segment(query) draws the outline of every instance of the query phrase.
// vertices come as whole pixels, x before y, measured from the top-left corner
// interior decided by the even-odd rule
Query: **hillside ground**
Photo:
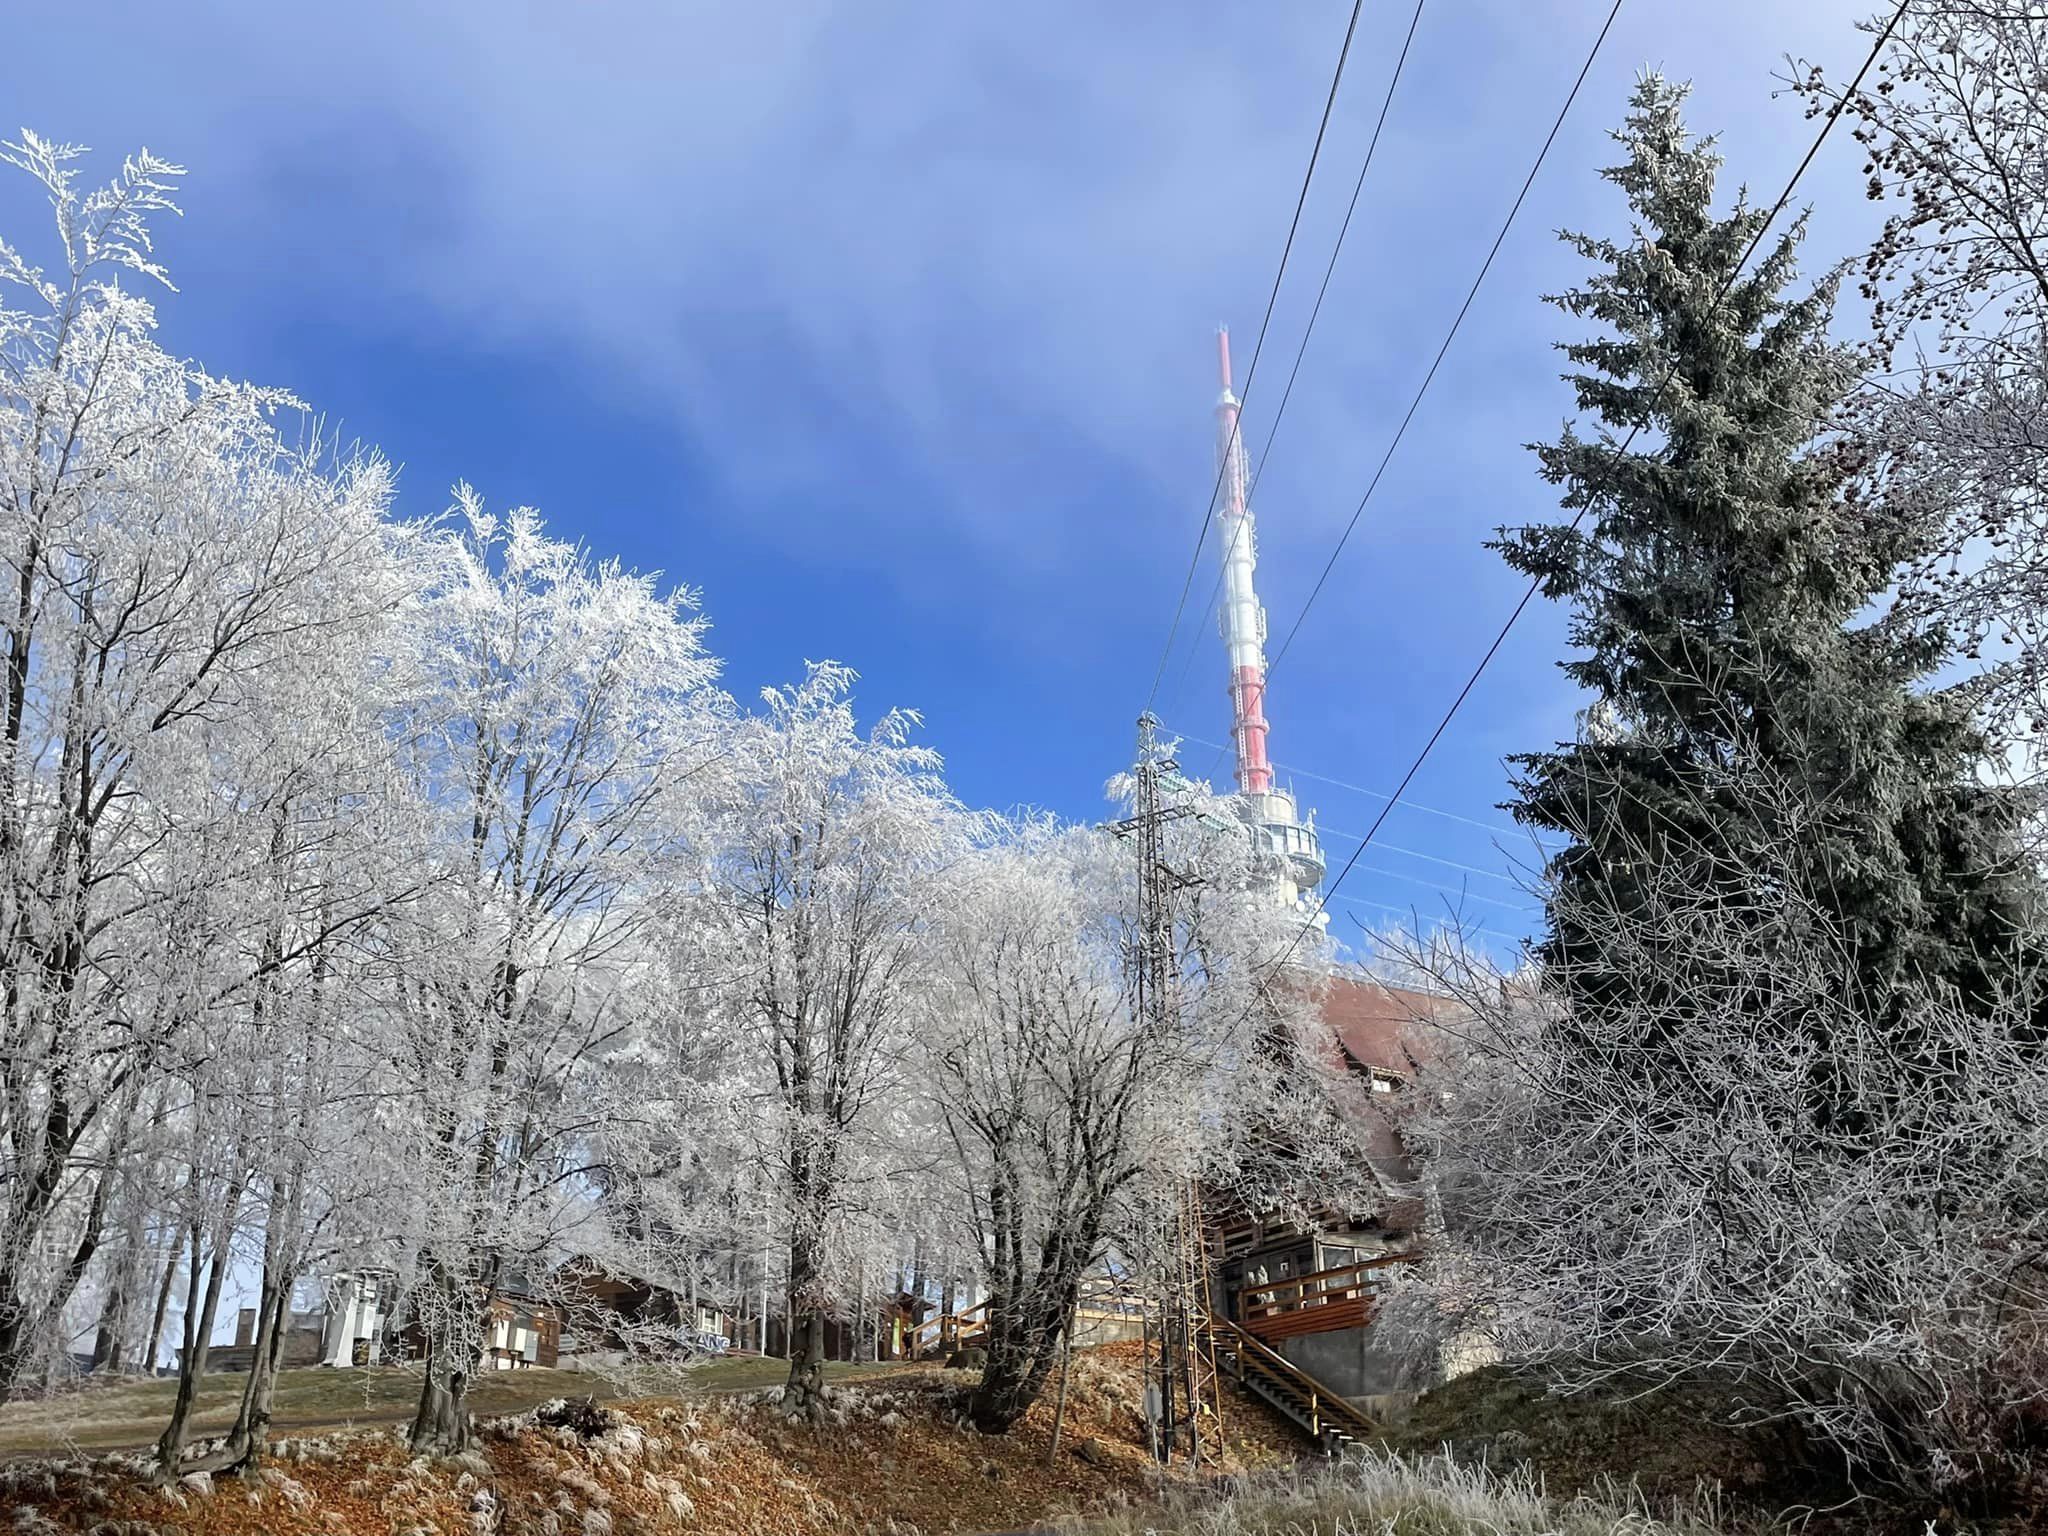
[[[174,1380],[114,1377],[87,1381],[49,1397],[0,1405],[0,1457],[63,1455],[83,1451],[142,1450],[152,1445],[168,1419],[176,1385]],[[731,1356],[633,1380],[631,1387],[585,1371],[532,1369],[479,1375],[470,1394],[475,1411],[484,1417],[518,1413],[553,1398],[615,1399],[636,1389],[687,1395],[761,1390],[780,1384],[789,1368],[784,1360],[754,1356]],[[274,1400],[273,1433],[303,1435],[409,1422],[417,1403],[421,1377],[406,1368],[340,1369],[317,1367],[280,1372]],[[242,1373],[217,1373],[202,1378],[195,1424],[197,1437],[224,1432],[231,1425],[247,1378]],[[829,1364],[828,1378],[845,1383],[905,1370],[901,1364]]]
[[[1059,1452],[1051,1450],[1055,1404],[1051,1394],[1008,1436],[981,1436],[959,1414],[969,1376],[922,1366],[842,1386],[832,1421],[817,1427],[784,1421],[767,1394],[701,1391],[689,1396],[562,1402],[490,1422],[471,1456],[442,1463],[410,1458],[391,1427],[284,1439],[262,1477],[154,1486],[137,1457],[107,1456],[15,1462],[0,1471],[0,1506],[17,1508],[16,1529],[42,1533],[116,1532],[123,1536],[441,1536],[647,1536],[686,1531],[712,1536],[901,1536],[1021,1530],[1052,1519],[1107,1515],[1151,1502],[1175,1488],[1206,1489],[1217,1471],[1245,1477],[1292,1467],[1303,1447],[1291,1428],[1256,1404],[1232,1395],[1223,1407],[1227,1462],[1193,1482],[1156,1469],[1143,1445],[1137,1345],[1112,1345],[1076,1354]]]
[[[160,1426],[165,1383],[110,1386],[0,1412],[12,1459],[0,1467],[0,1509],[33,1536],[644,1536],[694,1531],[710,1536],[926,1536],[1053,1529],[1102,1536],[1147,1532],[1225,1536],[1536,1533],[1690,1536],[1781,1529],[1783,1512],[1804,1506],[1809,1530],[1832,1535],[1962,1529],[1951,1513],[1855,1502],[1784,1423],[1732,1428],[1733,1399],[1704,1386],[1575,1398],[1551,1396],[1537,1378],[1493,1367],[1437,1388],[1358,1461],[1331,1468],[1263,1405],[1232,1392],[1222,1407],[1227,1461],[1194,1477],[1157,1468],[1144,1450],[1139,1346],[1124,1343],[1077,1353],[1059,1452],[1052,1452],[1053,1393],[1009,1436],[981,1436],[960,1415],[971,1375],[927,1366],[839,1367],[834,1420],[821,1426],[785,1422],[772,1401],[782,1362],[733,1359],[676,1376],[608,1385],[585,1373],[522,1371],[480,1381],[475,1400],[488,1419],[474,1454],[449,1463],[410,1458],[400,1438],[416,1379],[402,1371],[290,1373],[272,1462],[260,1477],[156,1486],[143,1457],[83,1447],[145,1448]],[[225,1425],[240,1377],[211,1382],[209,1424]],[[2024,1520],[1983,1529],[2034,1530]]]
[[[1731,1501],[1750,1507],[1818,1506],[1849,1496],[1838,1482],[1821,1487],[1818,1459],[1790,1419],[1742,1425],[1742,1395],[1731,1388],[1701,1383],[1659,1383],[1652,1389],[1620,1383],[1610,1392],[1569,1396],[1553,1395],[1540,1375],[1494,1366],[1461,1376],[1429,1392],[1383,1437],[1385,1449],[1411,1456],[1447,1453],[1456,1461],[1530,1470],[1552,1489],[1569,1494],[1630,1482],[1657,1503],[1690,1499],[1702,1485],[1715,1486]]]
[[[2048,1503],[2028,1491],[1951,1502],[1914,1494],[1875,1475],[1850,1478],[1838,1453],[1803,1433],[1789,1404],[1760,1402],[1755,1389],[1728,1378],[1644,1381],[1619,1378],[1597,1392],[1554,1394],[1540,1372],[1493,1366],[1447,1382],[1428,1393],[1382,1437],[1379,1449],[1412,1465],[1425,1458],[1532,1480],[1553,1495],[1611,1501],[1617,1494],[1662,1514],[1711,1509],[1716,1524],[1736,1529],[1779,1532],[1795,1528],[1811,1536],[1925,1536],[1929,1532],[2039,1536],[2048,1530]]]

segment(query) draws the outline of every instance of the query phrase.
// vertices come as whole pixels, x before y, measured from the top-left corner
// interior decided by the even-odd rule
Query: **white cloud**
[[[245,219],[335,186],[343,218],[371,182],[390,221],[309,255],[309,283],[346,281],[370,324],[440,327],[452,344],[562,360],[564,388],[603,390],[702,444],[729,483],[766,502],[857,504],[872,460],[899,461],[912,479],[875,487],[859,536],[885,542],[932,518],[984,558],[1059,567],[1089,546],[1183,545],[1207,491],[1208,326],[1228,318],[1248,351],[1346,13],[1342,4],[917,6],[878,0],[429,7],[374,0],[337,13],[193,5],[174,18],[137,10],[63,94],[89,121],[43,121],[52,132],[100,135],[129,126],[196,166],[194,206],[227,192]],[[1350,510],[1605,10],[1598,0],[1434,0],[1262,494],[1271,569],[1310,568]],[[1477,533],[1534,490],[1516,444],[1551,427],[1562,407],[1538,293],[1570,273],[1547,234],[1558,223],[1615,220],[1617,201],[1589,175],[1643,57],[1699,79],[1698,121],[1726,125],[1739,169],[1775,186],[1809,129],[1792,106],[1768,103],[1768,71],[1782,50],[1850,57],[1849,4],[1734,3],[1627,10],[1374,516],[1441,515],[1447,495],[1487,502]],[[1288,360],[1405,20],[1405,7],[1370,5],[1248,428],[1260,442]],[[1091,496],[1110,467],[1133,489],[1128,519],[1106,529]],[[1498,485],[1442,487],[1447,468],[1478,464]],[[56,58],[75,19],[28,41]],[[799,514],[764,539],[814,537]]]

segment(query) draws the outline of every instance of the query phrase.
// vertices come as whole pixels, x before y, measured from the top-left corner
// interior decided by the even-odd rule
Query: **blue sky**
[[[183,218],[159,242],[182,293],[162,301],[168,344],[220,372],[287,386],[402,465],[402,510],[430,515],[464,477],[496,504],[534,503],[557,531],[701,589],[729,687],[744,697],[828,655],[859,667],[865,704],[920,707],[964,798],[1099,816],[1102,780],[1125,763],[1212,481],[1213,326],[1227,321],[1247,359],[1349,8],[1340,2],[994,6],[866,3],[255,6],[41,6],[10,17],[0,71],[0,121],[94,146],[103,175],[139,143],[190,167]],[[1640,67],[1694,80],[1694,125],[1723,132],[1728,177],[1774,197],[1814,131],[1776,84],[1787,52],[1850,68],[1865,52],[1857,0],[1629,0],[1464,331],[1269,696],[1273,753],[1329,828],[1363,832],[1377,802],[1304,773],[1383,790],[1398,776],[1519,591],[1482,538],[1555,508],[1521,443],[1554,433],[1568,406],[1550,347],[1566,323],[1538,300],[1575,277],[1557,227],[1621,228],[1619,199],[1595,174]],[[1258,497],[1261,584],[1276,642],[1287,631],[1453,314],[1606,10],[1605,0],[1432,0]],[[1345,895],[1435,914],[1465,886],[1469,921],[1514,934],[1533,921],[1502,874],[1528,847],[1472,823],[1501,824],[1502,755],[1568,734],[1575,701],[1556,671],[1560,617],[1534,609],[1410,794],[1450,816],[1398,810]],[[1411,7],[1368,2],[1245,429],[1261,445]],[[1188,736],[1224,739],[1223,657],[1211,617],[1195,612],[1167,669],[1160,713]],[[1846,133],[1802,184],[1816,210],[1809,268],[1854,249],[1873,226]],[[0,231],[39,254],[47,223],[22,180],[0,183]]]

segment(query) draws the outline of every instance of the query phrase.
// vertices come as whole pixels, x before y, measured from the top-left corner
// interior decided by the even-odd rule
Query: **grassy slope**
[[[1384,1436],[1387,1449],[1413,1457],[1449,1450],[1459,1459],[1528,1468],[1553,1490],[1575,1493],[1617,1482],[1632,1483],[1655,1502],[1689,1498],[1701,1484],[1717,1484],[1740,1503],[1763,1508],[1833,1503],[1847,1491],[1816,1480],[1812,1456],[1796,1429],[1786,1420],[1736,1426],[1750,1400],[1733,1387],[1700,1382],[1633,1388],[1623,1382],[1604,1392],[1562,1397],[1549,1394],[1541,1377],[1494,1366],[1458,1378],[1424,1395],[1411,1415]]]
[[[1142,1508],[1105,1518],[1086,1528],[1089,1536],[1380,1536],[1396,1531],[1401,1536],[1717,1536],[1717,1528],[1690,1509],[1672,1509],[1661,1519],[1636,1497],[1551,1496],[1530,1474],[1503,1476],[1430,1458],[1406,1459],[1375,1453],[1296,1481],[1276,1480],[1247,1487],[1220,1502],[1169,1500],[1164,1508]]]
[[[0,1456],[45,1455],[74,1450],[139,1450],[152,1444],[167,1420],[176,1384],[169,1380],[120,1380],[90,1384],[47,1400],[0,1405]],[[312,1368],[281,1372],[274,1403],[273,1435],[297,1435],[408,1420],[417,1404],[419,1376],[396,1367],[363,1370]],[[519,1412],[554,1397],[618,1397],[622,1392],[596,1375],[573,1371],[535,1369],[492,1373],[477,1378],[471,1400],[479,1415]],[[788,1367],[782,1360],[735,1356],[665,1375],[660,1384],[665,1393],[697,1394],[754,1390],[781,1384]],[[195,1424],[196,1437],[224,1431],[232,1422],[247,1376],[222,1373],[203,1378]],[[828,1365],[831,1380],[853,1380],[888,1373],[900,1366]]]

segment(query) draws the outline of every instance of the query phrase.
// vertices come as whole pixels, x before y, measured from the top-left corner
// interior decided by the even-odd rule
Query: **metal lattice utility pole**
[[[1173,1212],[1161,1223],[1167,1250],[1154,1275],[1157,1309],[1148,1308],[1145,1331],[1148,1414],[1155,1456],[1170,1465],[1179,1455],[1193,1465],[1220,1455],[1221,1406],[1207,1320],[1209,1273],[1198,1186],[1191,1177],[1177,1193]],[[1179,784],[1178,766],[1158,740],[1158,721],[1148,712],[1138,718],[1135,814],[1114,829],[1135,841],[1139,868],[1138,928],[1133,964],[1137,1010],[1141,1029],[1168,1039],[1179,1033],[1179,972],[1174,916],[1177,894],[1198,881],[1174,869],[1165,854],[1165,824],[1195,814],[1192,805],[1167,803],[1163,791]]]

